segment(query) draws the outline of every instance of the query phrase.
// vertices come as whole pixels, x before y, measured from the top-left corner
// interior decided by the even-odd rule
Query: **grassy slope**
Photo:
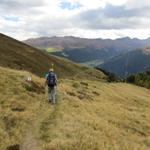
[[[150,146],[150,100],[150,91],[144,88],[139,87],[127,84],[120,83],[110,84],[103,82],[84,80],[59,80],[58,93],[57,98],[58,102],[56,106],[52,106],[47,104],[44,93],[43,80],[33,75],[33,82],[31,87],[26,83],[24,79],[29,73],[0,68],[0,111],[2,112],[0,115],[0,150],[4,150],[7,146],[15,144],[20,144],[22,150],[60,150],[104,150],[134,150],[132,149],[141,150],[148,150]]]
[[[1,77],[0,84],[0,135],[0,150],[5,150],[6,146],[21,142],[22,138],[23,137],[28,126],[36,115],[37,112],[38,114],[39,108],[38,110],[41,101],[43,100],[43,93],[42,82],[37,77],[33,76],[34,83],[33,85],[34,87],[32,92],[30,92],[30,88],[28,84],[25,82],[25,78],[30,74],[26,72],[24,72],[14,71],[9,69],[5,69],[0,67],[0,79]]]
[[[88,72],[84,75],[87,77],[91,77],[90,73],[94,74],[100,78],[102,78],[105,76],[100,72],[96,71],[93,69],[78,65],[72,62],[65,59],[63,59],[50,55],[25,44],[22,43],[16,40],[6,36],[2,34],[0,34],[0,66],[7,67],[15,69],[18,69],[27,70],[39,76],[45,76],[45,74],[49,69],[51,65],[51,63],[54,63],[54,68],[56,72],[59,77],[67,77],[67,78],[85,71]]]
[[[53,52],[60,51],[60,50],[54,47],[50,47],[46,48],[46,51],[49,52]]]

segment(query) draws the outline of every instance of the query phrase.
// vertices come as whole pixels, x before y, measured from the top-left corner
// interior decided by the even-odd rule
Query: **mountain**
[[[134,50],[118,56],[114,57],[108,61],[103,64],[102,63],[99,67],[106,70],[107,71],[111,72],[123,77],[127,76],[131,74],[136,73],[143,71],[147,71],[150,70],[150,47],[146,47],[148,48]]]
[[[79,65],[75,64],[70,61],[49,55],[41,51],[1,34],[0,39],[0,100],[0,150],[109,150],[111,149],[120,150],[136,149],[149,150],[150,120],[150,93],[148,89],[125,83],[109,83],[105,80],[106,76],[100,71]],[[51,62],[54,62],[55,69],[62,72],[58,72],[61,78],[58,78],[56,104],[52,105],[47,102],[47,91],[43,83],[46,80],[40,76],[48,69]],[[25,79],[28,75],[32,76],[32,81],[30,82],[26,81]],[[144,53],[149,54],[149,49],[145,49]]]
[[[76,76],[79,74],[83,74],[82,77],[90,77],[91,79],[91,74],[95,75],[96,78],[101,78],[105,77],[99,70],[99,72],[94,69],[79,65],[65,59],[61,59],[61,58],[55,56],[49,55],[45,52],[39,50],[28,45],[11,38],[5,35],[1,34],[0,35],[0,66],[7,67],[14,69],[22,70],[26,70],[31,72],[42,77],[44,76],[44,75],[49,69],[52,63],[54,64],[54,68],[59,77],[71,77]],[[85,74],[83,73],[86,72]]]
[[[59,80],[57,99],[56,105],[52,106],[47,101],[43,83],[44,83],[44,79],[37,76],[26,71],[21,71],[0,67],[0,143],[0,150],[69,150],[108,150],[112,149],[119,150],[131,150],[136,149],[149,150],[150,120],[150,93],[148,89],[124,83],[110,83],[93,80],[82,79],[78,78],[76,80],[68,79]],[[23,80],[28,74],[32,75],[32,80],[31,84]]]
[[[42,49],[46,49],[50,47],[53,47],[61,50],[70,49],[80,49],[90,47],[96,49],[108,48],[112,48],[116,49],[116,51],[124,50],[129,49],[127,50],[132,49],[130,50],[137,48],[142,47],[146,45],[149,45],[150,41],[150,38],[143,40],[138,39],[134,38],[132,39],[128,37],[118,39],[114,40],[108,39],[93,39],[79,38],[71,36],[66,36],[64,37],[46,37],[34,38],[26,40],[24,42],[35,47]]]
[[[123,52],[129,51],[138,48],[142,48],[150,45],[150,38],[148,39],[143,40],[137,39],[136,38],[132,39],[128,37],[118,39],[114,40],[108,39],[90,39],[80,38],[69,36],[65,37],[50,37],[52,38],[44,37],[32,39],[29,39],[25,41],[24,42],[30,45],[38,48],[48,50],[46,51],[50,52],[55,55],[67,58],[76,62],[83,63],[87,63],[87,64],[96,66],[108,60],[114,56],[121,54]]]

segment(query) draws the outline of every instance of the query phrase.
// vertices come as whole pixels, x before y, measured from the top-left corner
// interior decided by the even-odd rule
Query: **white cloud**
[[[150,7],[150,1],[148,0],[127,0],[126,5],[126,7],[132,9],[133,8],[137,8]]]
[[[150,5],[149,0],[144,0],[140,1],[134,0],[27,0],[23,1],[19,0],[0,0],[0,32],[7,34],[21,40],[31,37],[44,36],[52,36],[56,35],[59,36],[70,35],[91,38],[99,38],[97,37],[106,38],[116,38],[126,36],[144,38],[148,37],[150,33],[150,23],[149,19],[150,15]],[[79,4],[75,9],[68,9],[66,5],[65,9],[60,6],[62,2],[71,4],[71,6],[76,6],[74,5]]]
[[[125,4],[127,1],[128,0],[103,0],[105,4],[107,3],[118,6]]]

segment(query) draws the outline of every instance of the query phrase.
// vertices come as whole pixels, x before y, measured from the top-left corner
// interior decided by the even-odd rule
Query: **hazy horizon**
[[[111,40],[124,39],[125,38],[134,39],[145,40],[150,38],[150,37],[144,38],[133,37],[133,38],[128,36],[120,37],[112,39],[110,38],[100,38],[102,37],[96,38],[90,38],[86,37],[88,38],[84,37],[86,38],[82,37],[74,36],[70,35],[64,36],[57,36],[53,35],[55,36],[43,36],[35,37],[31,38],[33,37],[29,38],[28,38],[22,41],[33,39],[40,38],[51,38],[56,37],[60,38],[63,37],[61,38],[66,37],[71,37],[75,38],[88,39],[97,39],[108,40],[106,39]]]

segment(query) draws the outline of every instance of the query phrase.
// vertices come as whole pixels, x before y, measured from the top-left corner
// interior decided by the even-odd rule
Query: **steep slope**
[[[147,71],[150,70],[150,47],[148,47],[144,49],[140,49],[125,53],[125,54],[117,56],[111,59],[107,62],[103,64],[102,63],[99,67],[104,69],[108,71],[116,74],[120,76],[127,76],[131,74],[143,71]]]
[[[2,66],[17,69],[27,70],[36,74],[40,76],[44,76],[45,72],[47,72],[49,69],[52,63],[54,64],[54,68],[59,77],[68,77],[68,76],[72,77],[77,74],[86,72],[84,76],[82,77],[91,77],[91,74],[95,74],[95,77],[103,78],[105,76],[100,72],[96,71],[93,69],[78,65],[73,63],[73,62],[53,56],[47,54],[39,50],[27,45],[16,40],[6,36],[2,34],[0,34],[0,66]]]
[[[120,83],[110,84],[102,82],[79,79],[75,81],[66,79],[60,81],[58,87],[57,104],[54,106],[49,105],[46,100],[43,84],[44,80],[33,75],[33,80],[31,84],[28,83],[23,79],[31,73],[12,70],[0,67],[0,105],[0,129],[0,150],[12,149],[27,150],[48,150],[52,149],[81,150],[85,149],[88,150],[108,150],[112,149],[119,150],[131,150],[136,149],[145,150],[149,150],[150,138],[149,140],[150,130],[150,93],[148,89],[143,88],[127,84]]]
[[[67,58],[76,62],[90,64],[88,65],[93,65],[95,66],[101,64],[101,63],[106,61],[112,57],[117,55],[123,52],[129,51],[137,48],[141,48],[150,45],[150,39],[143,40],[137,39],[132,39],[127,37],[114,40],[106,39],[88,39],[72,37],[68,36],[69,37],[50,37],[52,38],[44,37],[32,39],[31,39],[24,41],[26,43],[35,47],[46,50],[57,56],[59,56]]]

